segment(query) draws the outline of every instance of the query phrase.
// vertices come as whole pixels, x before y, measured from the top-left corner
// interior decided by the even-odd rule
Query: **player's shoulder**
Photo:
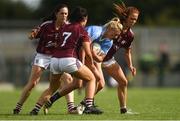
[[[76,32],[80,30],[81,28],[78,24],[74,23],[67,23],[69,24],[64,24],[63,28],[65,28],[63,30],[65,31]]]
[[[91,26],[87,26],[86,28],[97,29],[102,29],[102,26],[94,25],[89,25]]]
[[[86,31],[87,31],[89,36],[90,36],[92,40],[94,40],[100,37],[102,33],[103,29],[103,27],[101,26],[92,25],[87,27],[86,26]]]
[[[50,21],[46,21],[42,23],[41,23],[40,27],[46,26],[53,23],[53,21],[51,19]]]
[[[84,29],[84,27],[78,23],[70,23],[65,25],[68,27],[70,27],[75,29],[79,28],[77,29]]]
[[[88,34],[84,27],[78,23],[68,23],[70,24],[66,24],[64,28],[64,31],[68,31],[74,33],[75,36],[75,32],[77,36],[79,34],[81,36],[88,36]]]
[[[128,32],[132,37],[134,37],[134,33],[132,29],[130,28]]]
[[[103,28],[101,27],[103,26],[92,25],[91,26],[87,26],[85,29],[88,31],[100,31],[101,29],[101,32]]]

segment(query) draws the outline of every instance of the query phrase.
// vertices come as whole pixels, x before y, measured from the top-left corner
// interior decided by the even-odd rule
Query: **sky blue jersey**
[[[113,41],[108,38],[102,38],[102,36],[105,30],[102,26],[88,26],[87,28],[86,26],[86,31],[87,31],[89,36],[90,36],[93,43],[98,43],[101,47],[101,52],[105,54],[107,54],[111,47],[112,47]]]

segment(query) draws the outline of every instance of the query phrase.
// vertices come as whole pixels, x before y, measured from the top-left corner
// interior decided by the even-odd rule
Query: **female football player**
[[[120,110],[121,114],[132,113],[127,110],[127,91],[128,81],[120,66],[115,60],[113,56],[119,49],[120,48],[125,48],[126,52],[125,53],[125,58],[128,66],[134,77],[136,74],[136,69],[133,65],[132,60],[131,49],[131,45],[134,39],[134,35],[131,29],[137,21],[140,11],[135,7],[126,7],[124,3],[120,4],[114,4],[114,6],[119,17],[123,25],[123,30],[119,37],[118,37],[116,41],[114,41],[113,45],[107,54],[103,61],[103,67],[107,73],[115,79],[118,83],[118,90],[117,90],[119,101],[120,106]]]

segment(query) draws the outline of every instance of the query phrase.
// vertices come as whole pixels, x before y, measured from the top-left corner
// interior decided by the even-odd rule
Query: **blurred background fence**
[[[130,81],[130,86],[157,87],[157,86],[161,87],[165,86],[166,87],[175,87],[180,86],[180,40],[179,42],[180,34],[180,28],[172,27],[152,27],[154,28],[136,26],[133,30],[135,34],[135,39],[133,43],[133,58],[136,68],[137,66],[138,73],[136,77],[132,78],[131,74],[129,73],[123,58],[122,56],[124,50],[122,49],[116,54],[116,58],[122,66],[123,70],[126,72],[127,76]],[[11,21],[11,26],[8,21],[4,22],[1,21],[1,26],[7,26],[0,28],[0,83],[7,82],[12,84],[16,86],[22,86],[28,81],[28,77],[30,73],[31,66],[31,62],[35,53],[36,45],[37,40],[28,40],[27,36],[29,31],[30,32],[33,26],[38,24],[38,21]],[[48,70],[41,79],[48,83]],[[105,72],[106,81],[108,86],[114,86],[108,81],[113,79],[108,77]],[[159,65],[163,63],[165,65]]]
[[[121,65],[129,80],[132,87],[180,87],[180,16],[179,12],[180,0],[144,0],[146,1],[139,0],[0,0],[0,86],[4,83],[9,83],[15,87],[22,87],[28,80],[31,69],[31,63],[35,52],[37,41],[32,41],[27,38],[28,34],[34,26],[38,25],[43,17],[49,15],[53,10],[57,4],[64,3],[68,5],[70,12],[75,6],[79,5],[87,8],[89,15],[88,25],[92,25],[93,24],[100,25],[104,24],[114,16],[113,3],[119,3],[122,1],[128,6],[136,6],[140,11],[140,15],[136,25],[132,28],[135,34],[135,39],[133,43],[133,57],[134,63],[137,68],[137,76],[133,78],[129,72],[123,57],[124,50],[122,49],[116,54],[116,58]],[[107,86],[112,87],[116,85],[116,84],[112,78],[110,78],[104,71],[107,83]],[[48,71],[43,75],[41,82],[48,82]]]

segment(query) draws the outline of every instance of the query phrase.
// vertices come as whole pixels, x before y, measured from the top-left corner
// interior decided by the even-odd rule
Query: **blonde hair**
[[[122,30],[123,28],[122,24],[120,23],[120,19],[117,17],[113,17],[115,18],[112,18],[109,22],[104,25],[105,28],[109,28]]]
[[[120,19],[117,17],[115,17],[111,19],[111,21],[115,21],[120,22]]]

